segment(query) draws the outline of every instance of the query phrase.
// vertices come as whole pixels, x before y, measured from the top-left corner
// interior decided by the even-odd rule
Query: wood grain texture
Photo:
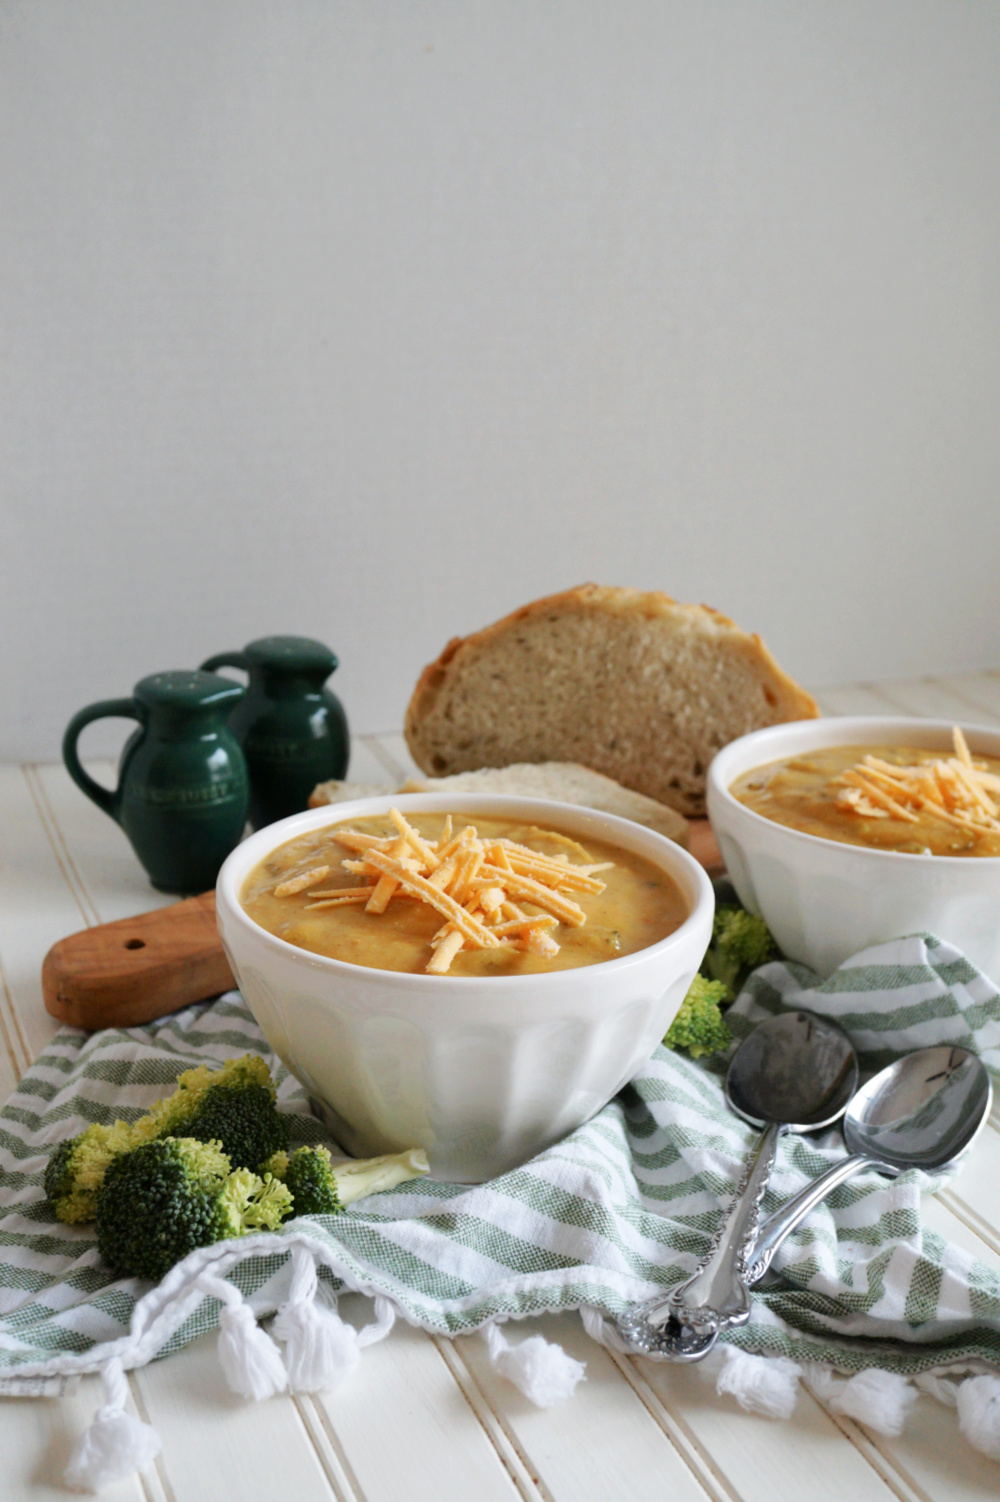
[[[209,892],[155,911],[86,929],[57,942],[47,953],[41,970],[45,1008],[62,1022],[89,1031],[111,1027],[138,1026],[234,987],[235,982],[216,929],[215,892]]]
[[[716,877],[724,874],[725,867],[713,832],[707,819],[689,821],[688,847],[689,852],[705,869],[709,876]]]

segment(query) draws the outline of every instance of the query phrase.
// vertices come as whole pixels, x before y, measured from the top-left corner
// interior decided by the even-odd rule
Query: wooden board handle
[[[725,874],[725,867],[713,832],[707,819],[691,820],[689,826],[688,852],[703,866],[710,877],[714,878]]]
[[[85,1030],[138,1026],[234,987],[235,981],[217,932],[214,891],[145,914],[83,930],[56,943],[46,955],[41,972],[46,1011],[64,1022]]]

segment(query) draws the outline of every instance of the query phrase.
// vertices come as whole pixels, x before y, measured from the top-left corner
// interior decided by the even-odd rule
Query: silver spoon
[[[835,1023],[809,1012],[797,1009],[764,1021],[738,1048],[729,1066],[725,1088],[729,1106],[744,1119],[765,1128],[748,1159],[731,1208],[701,1269],[671,1292],[630,1307],[617,1321],[620,1331],[633,1350],[683,1361],[697,1360],[708,1352],[721,1329],[744,1323],[750,1315],[750,1297],[746,1279],[748,1260],[757,1237],[760,1204],[766,1189],[780,1137],[785,1130],[813,1131],[830,1125],[842,1116],[858,1084],[858,1059],[849,1038]]]
[[[756,1283],[764,1275],[783,1240],[832,1189],[867,1168],[893,1177],[914,1167],[932,1175],[946,1171],[970,1148],[992,1109],[992,1085],[980,1058],[961,1047],[944,1045],[921,1050],[898,1059],[866,1083],[852,1099],[843,1123],[844,1140],[851,1155],[810,1183],[763,1223],[751,1253],[748,1283]]]

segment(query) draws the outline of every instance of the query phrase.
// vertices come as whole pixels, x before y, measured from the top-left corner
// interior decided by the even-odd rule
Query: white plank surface
[[[89,908],[88,921],[106,922],[132,916],[171,903],[175,897],[155,891],[135,856],[123,831],[76,787],[61,764],[37,767],[36,776],[44,806],[57,832],[64,863],[83,890],[85,906]],[[108,786],[114,786],[116,771],[110,762],[88,762],[87,768],[91,775]]]
[[[200,1338],[177,1356],[150,1364],[131,1376],[148,1416],[164,1443],[162,1467],[171,1497],[180,1502],[207,1502],[231,1498],[288,1498],[300,1502],[329,1502],[336,1494],[293,1398],[283,1393],[262,1404],[247,1403],[230,1392],[222,1378],[216,1354],[215,1334]]]
[[[870,1452],[883,1461],[887,1479],[896,1495],[918,1502],[937,1498],[944,1502],[995,1502],[1000,1488],[998,1464],[973,1449],[957,1434],[954,1412],[922,1394],[918,1399],[903,1436],[890,1442],[877,1434],[867,1436]],[[844,1427],[849,1432],[858,1430],[848,1422]]]
[[[401,781],[410,776],[424,776],[411,757],[403,735],[393,733],[371,738],[370,743],[373,751],[378,754],[390,773]]]
[[[804,1391],[792,1422],[773,1424],[717,1398],[698,1370],[612,1357],[587,1339],[576,1317],[562,1316],[511,1328],[515,1340],[537,1329],[587,1363],[587,1378],[570,1404],[547,1411],[534,1409],[490,1369],[482,1340],[438,1341],[399,1326],[387,1341],[366,1351],[358,1375],[341,1392],[248,1405],[230,1397],[220,1376],[213,1335],[131,1377],[137,1407],[160,1431],[165,1448],[153,1474],[105,1494],[135,1502],[191,1502],[237,1495],[255,1502],[276,1497],[381,1502],[463,1499],[585,1502],[667,1495],[680,1501],[768,1502],[783,1497],[940,1502],[998,1495],[1000,1468],[975,1453],[957,1435],[955,1416],[926,1398],[902,1439],[889,1441],[830,1414]],[[145,911],[168,900],[149,886],[119,829],[78,792],[61,767],[1,768],[0,785],[0,1089],[5,1093],[55,1030],[42,1007],[38,967],[55,939],[87,924]],[[89,1380],[68,1400],[0,1402],[0,1496],[4,1502],[64,1495],[58,1481],[71,1444],[100,1403],[100,1385]],[[817,696],[828,713],[913,713],[1000,724],[1000,674],[971,674],[958,679],[826,689]],[[1000,1133],[991,1126],[953,1187],[927,1205],[928,1224],[1000,1269]],[[414,770],[401,735],[356,739],[349,774],[352,780],[389,784]],[[357,1299],[344,1302],[355,1323],[368,1318]],[[115,770],[106,762],[91,769],[109,783]]]
[[[474,1411],[434,1342],[421,1332],[398,1323],[387,1340],[366,1349],[357,1375],[341,1390],[314,1398],[330,1445],[336,1450],[359,1496],[374,1498],[406,1497],[408,1502],[434,1502],[435,1498],[467,1495],[479,1502],[516,1502],[520,1496],[530,1502],[539,1495],[529,1476],[517,1466],[509,1466]],[[358,1326],[372,1317],[369,1302],[355,1296],[341,1300],[342,1312]]]
[[[876,686],[868,684],[857,684],[844,687],[819,689],[814,693],[822,713],[832,715],[887,715],[900,713],[898,707],[881,693]]]
[[[57,1399],[33,1400],[20,1399],[0,1400],[0,1496],[4,1502],[65,1502],[68,1494],[61,1477],[68,1462],[73,1445],[105,1398],[99,1377],[84,1378],[75,1394]],[[132,1478],[107,1489],[101,1495],[108,1502],[155,1502],[164,1495],[155,1471],[149,1479]]]
[[[17,1060],[22,1070],[38,1054],[57,1029],[42,1006],[40,967],[46,951],[60,938],[85,926],[90,917],[84,896],[75,889],[44,824],[29,781],[20,767],[0,767],[0,956],[6,984],[3,1003],[7,1012],[7,1028]]]
[[[719,1398],[712,1383],[699,1368],[636,1359],[632,1363],[660,1404],[704,1455],[711,1457],[728,1486],[744,1502],[766,1502],[795,1497],[808,1481],[808,1502],[842,1502],[847,1495],[855,1502],[888,1502],[891,1495],[883,1480],[809,1393],[801,1389],[793,1420],[773,1423],[743,1411],[730,1396]]]
[[[396,776],[394,769],[388,765],[385,755],[380,757],[376,749],[374,739],[365,737],[356,737],[352,740],[348,776],[349,781],[365,784],[395,786]]]
[[[894,682],[880,685],[879,690],[899,712],[920,717],[969,723],[997,723],[996,714],[971,705],[965,697],[956,692],[944,681],[929,678],[904,682]]]
[[[561,1315],[542,1320],[528,1320],[509,1327],[509,1338],[515,1343],[536,1333],[559,1343],[567,1353],[586,1365],[587,1373],[571,1403],[543,1411],[532,1405],[491,1369],[484,1340],[475,1335],[455,1341],[456,1350],[506,1437],[537,1473],[540,1484],[550,1496],[585,1502],[624,1502],[639,1496],[666,1494],[675,1502],[703,1502],[708,1481],[708,1496],[722,1497],[706,1472],[700,1478],[679,1452],[664,1428],[620,1375],[607,1352],[588,1339],[577,1316]]]
[[[992,722],[1000,719],[1000,671],[991,673],[985,672],[973,674],[956,675],[947,679],[947,687],[980,715],[987,714]]]

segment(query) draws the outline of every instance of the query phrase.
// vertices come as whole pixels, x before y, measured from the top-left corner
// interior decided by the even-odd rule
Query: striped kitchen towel
[[[579,1310],[591,1335],[615,1345],[614,1319],[629,1306],[687,1277],[706,1255],[755,1133],[725,1108],[720,1082],[722,1065],[659,1049],[628,1088],[584,1127],[522,1167],[480,1187],[416,1180],[358,1203],[336,1217],[304,1217],[269,1232],[193,1252],[158,1285],[112,1277],[99,1261],[92,1227],[56,1222],[41,1185],[51,1148],[89,1123],[136,1118],[171,1088],[180,1070],[257,1051],[273,1066],[295,1145],[324,1140],[301,1087],[276,1061],[236,992],[143,1027],[97,1033],[59,1032],[0,1113],[0,1396],[57,1392],[78,1373],[103,1371],[117,1416],[124,1402],[122,1371],[170,1353],[221,1324],[220,1357],[233,1385],[253,1396],[346,1376],[363,1344],[387,1334],[396,1316],[445,1337],[484,1329],[497,1364],[539,1402],[568,1395],[581,1372],[539,1337],[511,1346],[499,1328],[503,1322],[553,1311]],[[725,1335],[718,1349],[719,1386],[769,1413],[790,1411],[797,1379],[837,1384],[842,1411],[850,1412],[850,1376],[876,1369],[895,1390],[892,1424],[912,1398],[911,1381],[921,1378],[950,1402],[977,1385],[979,1409],[988,1383],[992,1415],[981,1448],[1000,1447],[1000,1280],[989,1267],[925,1227],[920,1196],[932,1183],[913,1171],[891,1181],[866,1172],[834,1192],[783,1245],[770,1284],[755,1295],[750,1323]],[[869,1070],[912,1048],[948,1041],[968,1046],[1000,1070],[1000,995],[962,956],[930,936],[915,936],[856,955],[822,985],[802,967],[776,961],[756,971],[728,1015],[737,1039],[764,1016],[788,1006],[824,1011],[848,1027]],[[764,1210],[772,1209],[844,1155],[840,1133],[784,1138]],[[376,1320],[358,1336],[336,1316],[336,1294],[347,1288],[374,1298]],[[758,1376],[763,1369],[782,1374],[783,1398],[768,1400]],[[259,1318],[272,1314],[285,1353],[249,1319],[247,1307]],[[867,1396],[862,1415],[871,1423],[875,1408]]]

